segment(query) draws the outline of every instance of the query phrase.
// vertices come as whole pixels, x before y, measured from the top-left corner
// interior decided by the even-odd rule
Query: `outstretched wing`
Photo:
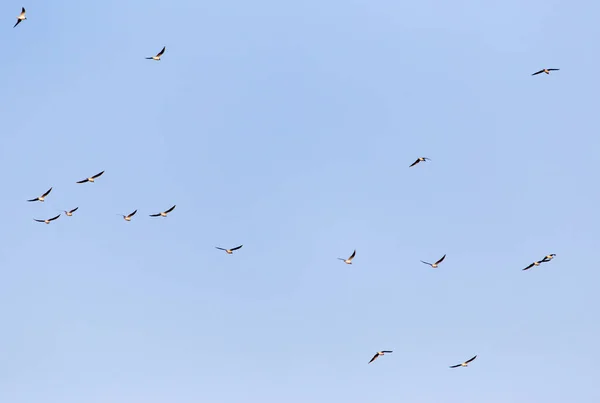
[[[369,362],[369,364],[375,360],[379,357],[379,353],[376,353],[373,357]]]
[[[52,218],[48,219],[48,221],[52,221],[55,220],[60,217],[61,214],[58,214],[58,215]]]
[[[426,262],[421,260],[422,263],[432,266],[432,264],[428,262]]]
[[[244,245],[239,245],[241,246],[238,246],[229,250],[234,251],[239,249]]]
[[[546,69],[549,71],[557,71],[561,69],[559,69]]]
[[[101,176],[105,171],[103,171],[99,173],[91,177],[94,179]]]
[[[355,256],[356,254],[356,250],[354,250],[350,257],[349,256],[348,260],[352,260]]]
[[[78,207],[75,208],[69,211],[70,214],[78,210]]]
[[[135,211],[128,215],[128,217],[131,217],[135,215],[137,211],[136,209]]]
[[[544,70],[544,69],[541,70],[532,74],[532,76],[539,74],[545,71]]]
[[[446,256],[446,254],[435,263],[437,264],[441,263],[445,258]]]
[[[465,362],[467,364],[476,359],[477,357],[477,355],[475,355],[475,356],[471,358]]]
[[[52,190],[52,186],[47,192],[42,195],[42,197],[46,197]]]
[[[175,209],[176,205],[174,205],[163,213],[165,213],[165,214],[169,213]]]
[[[38,201],[38,198],[33,199],[28,200],[26,201],[30,202]]]
[[[44,223],[46,221],[44,220],[34,219],[34,221],[40,222]]]
[[[461,366],[461,364],[456,364],[458,365],[451,366],[448,368],[456,368]]]
[[[163,56],[161,55],[165,52],[166,46],[164,46],[162,50],[155,56],[158,57]]]
[[[89,181],[89,180],[87,177],[86,179],[79,181],[75,182],[79,184],[84,183]]]
[[[226,249],[219,247],[214,247],[217,249],[221,250],[226,251]]]
[[[13,28],[20,24],[22,20],[21,19],[17,19],[17,21],[13,27]]]
[[[151,217],[158,217],[162,214],[159,213],[158,214],[154,214],[148,215]]]
[[[530,265],[523,269],[521,270],[525,271],[523,270],[527,270],[529,269],[535,265],[536,264],[532,263]]]
[[[420,162],[420,159],[417,159],[416,161],[412,163],[409,167],[411,167],[415,165]]]

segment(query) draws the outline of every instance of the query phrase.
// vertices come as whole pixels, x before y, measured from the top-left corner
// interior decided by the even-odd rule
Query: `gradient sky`
[[[35,1],[0,3],[2,56],[0,176],[3,190],[0,271],[0,403],[319,403],[323,402],[502,403],[599,402],[599,272],[596,262],[600,171],[597,75],[600,3],[591,1],[397,1],[389,0],[121,1]],[[78,212],[47,225],[34,222],[78,206]],[[557,259],[524,273],[521,268],[551,252]],[[418,260],[434,261],[446,253],[448,258],[435,271]],[[74,182],[103,170],[107,171],[95,184]],[[52,186],[54,190],[44,203],[26,203]],[[480,357],[467,368],[447,368],[476,354]],[[174,204],[178,207],[166,218],[147,217]],[[375,352],[384,348],[395,352],[366,365]],[[13,30],[21,6],[26,6],[28,19]],[[245,245],[231,256],[214,248]],[[336,259],[358,251],[351,267]],[[543,67],[560,68],[559,72],[530,76]],[[162,61],[145,60],[167,45]],[[139,209],[131,223],[116,216]],[[420,155],[432,160],[407,168]]]

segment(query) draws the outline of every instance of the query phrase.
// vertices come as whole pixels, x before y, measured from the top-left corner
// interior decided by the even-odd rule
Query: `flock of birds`
[[[528,270],[550,261],[557,255],[548,253],[545,257],[530,264],[522,270]],[[99,177],[104,174],[104,170],[100,173],[76,182],[76,183],[81,184],[89,182],[93,183]],[[43,202],[52,191],[52,187],[40,196],[29,200],[27,202]],[[165,217],[175,209],[176,205],[174,205],[166,210],[158,213],[148,215],[151,217]],[[448,368],[466,367],[477,358],[477,354],[471,358],[459,364],[453,365]],[[26,10],[22,6],[22,11],[17,17],[17,21],[13,27],[14,28],[22,22],[26,20]],[[435,269],[445,260],[446,253],[441,258],[434,263],[431,263],[421,260],[421,262]],[[160,61],[166,49],[166,45],[154,56],[145,58],[149,60]],[[375,354],[368,363],[371,363],[381,356],[394,352],[390,350],[383,350],[375,353]],[[240,249],[244,245],[240,245],[236,247],[230,248],[215,247],[216,249],[224,251],[231,255],[235,251]],[[45,219],[33,219],[37,222],[48,224],[59,218],[61,213],[51,218]],[[557,71],[560,69],[552,68],[544,68],[532,74],[532,76],[543,73],[548,74],[552,71]],[[351,264],[356,255],[356,249],[348,258],[337,258],[347,264]],[[426,161],[431,161],[426,157],[418,157],[409,167],[409,168]],[[131,221],[132,217],[138,212],[135,210],[131,213],[126,215],[120,214],[125,221]],[[65,215],[71,217],[78,209],[78,207],[70,210],[64,210]]]

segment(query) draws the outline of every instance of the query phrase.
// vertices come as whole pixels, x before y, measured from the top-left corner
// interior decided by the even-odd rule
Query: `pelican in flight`
[[[87,178],[83,180],[75,182],[79,184],[89,182],[95,182],[95,179],[101,176],[105,171],[103,171],[93,176]]]
[[[58,214],[58,215],[52,218],[43,220],[35,219],[34,220],[34,221],[43,223],[48,224],[50,224],[51,221],[55,220],[60,217],[61,214]]]
[[[78,207],[75,208],[69,211],[64,210],[64,212],[68,217],[72,216],[74,212],[78,210]]]
[[[450,366],[450,368],[465,367],[467,367],[469,363],[476,359],[477,357],[477,355],[475,355],[475,356],[464,362],[463,363],[452,366]]]
[[[344,263],[348,264],[352,264],[352,261],[356,254],[356,250],[354,250],[352,254],[346,259],[342,258],[338,258],[338,260],[342,260]]]
[[[445,259],[446,255],[446,254],[439,259],[439,260],[432,264],[421,260],[422,263],[429,265],[433,268],[437,268],[441,262]]]
[[[146,59],[157,60],[155,61],[160,61],[161,57],[165,51],[166,47],[165,45],[161,51],[154,56],[150,57],[146,57]]]
[[[431,159],[424,157],[419,157],[416,161],[412,163],[409,167],[412,167],[417,164],[421,162],[423,162]]]
[[[228,254],[232,254],[233,252],[234,251],[239,249],[242,248],[243,245],[242,245],[229,249],[227,249],[219,247],[214,247],[217,249],[225,251]]]
[[[556,255],[557,254],[548,254],[550,255],[546,255],[542,260],[542,262],[547,262],[553,259]]]
[[[26,16],[26,11],[24,7],[22,7],[22,9],[21,13],[17,17],[17,21],[13,27],[13,28],[17,26],[18,24],[27,19]]]
[[[175,209],[176,205],[173,205],[172,207],[165,211],[156,214],[152,214],[149,216],[154,217],[160,217],[158,216],[166,217],[168,213],[169,213]]]
[[[369,364],[374,361],[381,356],[382,356],[386,353],[391,353],[394,351],[380,351],[376,353],[369,362]]]
[[[542,263],[547,262],[550,260],[541,259],[543,260],[536,261],[527,266],[526,268],[522,269],[524,271],[529,269],[535,266],[539,266]]]
[[[542,73],[550,74],[550,71],[557,71],[560,69],[553,69],[555,68],[547,69],[545,68],[532,74],[532,76]]]
[[[38,197],[33,199],[27,200],[29,202],[33,202],[37,201],[44,202],[45,198],[49,195],[52,190],[52,186],[49,190],[42,195]]]
[[[131,218],[136,214],[137,210],[136,208],[136,210],[129,214],[130,215],[126,215],[118,214],[120,215],[125,219],[123,220],[130,221],[131,221]]]

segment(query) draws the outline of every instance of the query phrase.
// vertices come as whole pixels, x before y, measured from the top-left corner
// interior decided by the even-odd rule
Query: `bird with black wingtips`
[[[166,49],[166,46],[164,46],[162,50],[154,56],[150,57],[146,57],[146,59],[152,60],[159,61],[161,60],[161,56],[162,56]]]
[[[541,259],[543,260],[536,261],[532,263],[523,269],[522,270],[524,271],[529,269],[535,266],[539,266],[540,264],[549,261],[547,260]]]
[[[58,215],[52,218],[43,220],[35,219],[34,220],[34,221],[43,223],[48,224],[50,224],[51,221],[55,220],[60,217],[61,214],[58,214]]]
[[[70,217],[71,216],[73,216],[73,213],[78,210],[78,207],[77,207],[73,209],[68,211],[64,210],[63,210],[65,214],[66,215]]]
[[[175,209],[176,205],[173,205],[172,207],[165,211],[155,214],[151,214],[148,216],[153,217],[160,217],[158,216],[166,217],[168,213],[169,213]]]
[[[547,69],[545,68],[532,74],[532,76],[542,73],[550,74],[550,71],[557,71],[561,69],[554,69],[556,68]]]
[[[374,361],[381,356],[382,356],[387,353],[391,353],[394,351],[389,351],[383,350],[385,351],[380,351],[376,353],[368,363],[369,364]]]
[[[131,221],[131,218],[136,214],[137,210],[137,209],[128,215],[117,214],[123,217],[125,221]]]
[[[428,157],[419,157],[416,161],[412,163],[409,167],[412,167],[417,164],[421,162],[423,162],[431,159],[427,158]]]
[[[27,200],[29,202],[33,202],[37,201],[44,202],[45,198],[49,195],[53,188],[52,187],[42,195],[38,197],[33,199]]]
[[[463,363],[451,366],[449,367],[452,368],[463,367],[467,367],[469,363],[476,359],[477,357],[477,355],[475,355],[475,356],[464,362]]]
[[[433,268],[437,268],[441,262],[445,259],[446,255],[445,253],[439,260],[432,264],[428,262],[426,262],[421,260],[422,263],[429,265]]]
[[[234,251],[238,250],[238,249],[242,248],[243,245],[239,245],[239,246],[229,249],[219,247],[215,247],[216,249],[225,251],[226,253],[231,255],[233,252]]]
[[[550,255],[546,255],[541,261],[543,262],[547,262],[553,259],[556,255],[557,254],[548,254]]]
[[[356,254],[356,250],[354,250],[352,254],[346,259],[342,258],[338,258],[336,259],[341,260],[345,263],[348,264],[352,264],[352,260],[353,260]]]
[[[18,25],[23,21],[27,19],[26,16],[26,11],[24,7],[22,7],[22,9],[21,13],[17,17],[17,21],[13,27],[14,28]]]
[[[80,184],[88,182],[95,182],[95,179],[101,176],[106,171],[103,171],[99,173],[93,176],[92,176],[80,181],[75,182],[79,184]]]

